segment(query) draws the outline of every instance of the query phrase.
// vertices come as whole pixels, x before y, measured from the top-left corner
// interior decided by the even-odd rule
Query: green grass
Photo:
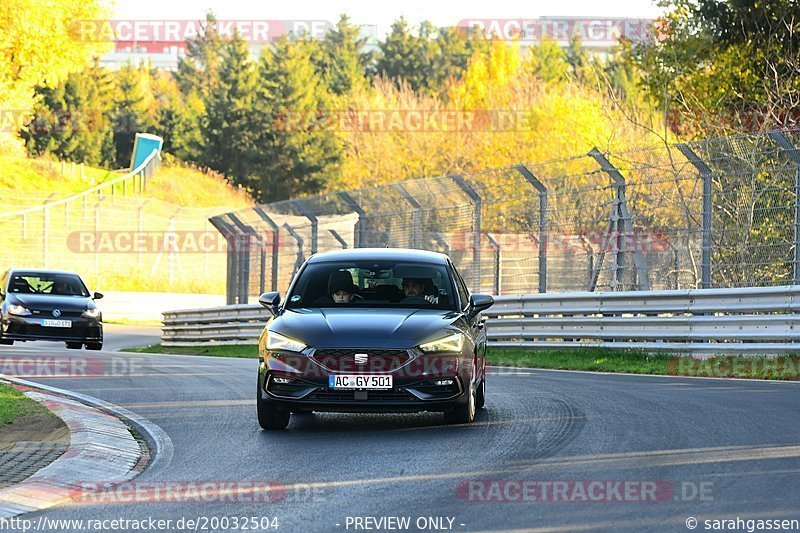
[[[706,359],[695,359],[684,354],[664,353],[654,354],[639,350],[621,350],[598,348],[535,350],[519,348],[489,348],[487,358],[490,364],[498,366],[514,366],[536,368],[663,375],[791,380],[800,380],[800,356],[788,355],[771,358],[764,357],[720,356],[710,357]]]
[[[190,355],[196,355],[241,358],[256,358],[258,355],[258,349],[257,345],[209,345],[193,347],[166,347],[159,344],[147,347],[126,349],[122,351],[141,353],[173,354]]]
[[[23,416],[36,413],[47,412],[45,408],[38,403],[28,398],[16,389],[10,386],[0,384],[0,427],[6,425]]]
[[[640,350],[626,350],[597,348],[534,350],[519,348],[489,348],[487,358],[490,365],[619,373],[707,377],[721,377],[790,380],[800,380],[800,356],[780,356],[772,358],[760,357],[718,356],[705,359],[697,359],[678,353],[650,353]],[[132,352],[250,358],[257,357],[257,345],[209,345],[198,347],[165,347],[158,344],[150,347],[124,350]]]

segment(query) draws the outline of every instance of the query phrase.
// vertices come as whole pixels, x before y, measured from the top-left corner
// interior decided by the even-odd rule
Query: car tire
[[[279,430],[286,429],[289,422],[291,413],[287,410],[277,408],[269,403],[264,401],[261,397],[260,381],[259,381],[257,393],[257,410],[259,426],[264,430]]]
[[[66,342],[66,348],[69,349],[81,349],[84,345],[80,342]]]
[[[470,423],[474,420],[476,412],[476,397],[477,395],[471,383],[470,382],[469,397],[467,404],[458,406],[452,410],[444,413],[445,422],[449,424],[463,424]]]
[[[478,390],[476,397],[476,409],[483,409],[485,406],[485,400],[486,390],[485,377],[484,377]]]
[[[99,343],[86,343],[85,346],[87,350],[101,350],[103,345],[102,341]]]
[[[291,412],[292,414],[305,415],[310,415],[314,413],[314,411],[310,410],[292,410]]]

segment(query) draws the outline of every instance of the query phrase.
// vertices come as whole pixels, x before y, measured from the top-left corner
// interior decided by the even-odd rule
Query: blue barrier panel
[[[133,170],[143,163],[147,157],[151,154],[154,149],[161,151],[163,144],[163,139],[160,137],[155,135],[143,133],[137,133],[135,137],[130,170]]]

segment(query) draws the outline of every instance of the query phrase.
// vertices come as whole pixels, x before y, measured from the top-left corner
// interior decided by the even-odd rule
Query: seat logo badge
[[[52,311],[52,315],[55,317],[59,317],[61,316],[61,312],[59,309],[55,309]]]
[[[367,364],[368,360],[368,354],[360,353],[356,353],[355,355],[354,353],[354,358],[355,364],[362,365],[363,365]]]

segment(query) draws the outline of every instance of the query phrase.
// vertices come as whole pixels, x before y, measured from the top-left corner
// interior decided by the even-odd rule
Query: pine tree
[[[284,36],[273,48],[265,49],[260,60],[253,120],[250,128],[254,135],[251,162],[252,176],[249,184],[260,201],[267,202],[320,192],[327,183],[339,178],[342,150],[336,135],[324,121],[329,99],[326,88],[315,72],[312,61],[313,43],[306,39],[291,41]]]
[[[248,128],[254,93],[255,79],[255,68],[246,43],[239,35],[235,35],[223,45],[217,79],[213,85],[205,101],[206,113],[201,122],[202,138],[202,148],[199,163],[226,175],[239,184],[246,179],[248,172],[247,155],[250,150],[252,139]]]
[[[36,89],[41,101],[36,106],[34,119],[20,135],[26,142],[29,153],[37,155],[49,153],[63,160],[86,163],[93,165],[108,165],[114,157],[111,127],[109,116],[112,100],[111,93],[113,89],[111,79],[106,70],[96,62],[81,71],[70,74],[65,81],[53,88],[41,87]]]
[[[320,73],[332,93],[338,95],[348,94],[354,89],[363,87],[365,83],[365,70],[370,58],[369,54],[362,52],[366,40],[359,38],[359,28],[351,23],[346,15],[342,15],[335,29],[327,33],[319,49],[318,57],[315,62]]]
[[[123,168],[130,165],[132,152],[136,133],[145,133],[152,129],[155,112],[155,102],[150,87],[150,69],[148,64],[135,66],[130,63],[114,73],[116,85],[111,121],[113,132],[114,154],[114,167]]]

